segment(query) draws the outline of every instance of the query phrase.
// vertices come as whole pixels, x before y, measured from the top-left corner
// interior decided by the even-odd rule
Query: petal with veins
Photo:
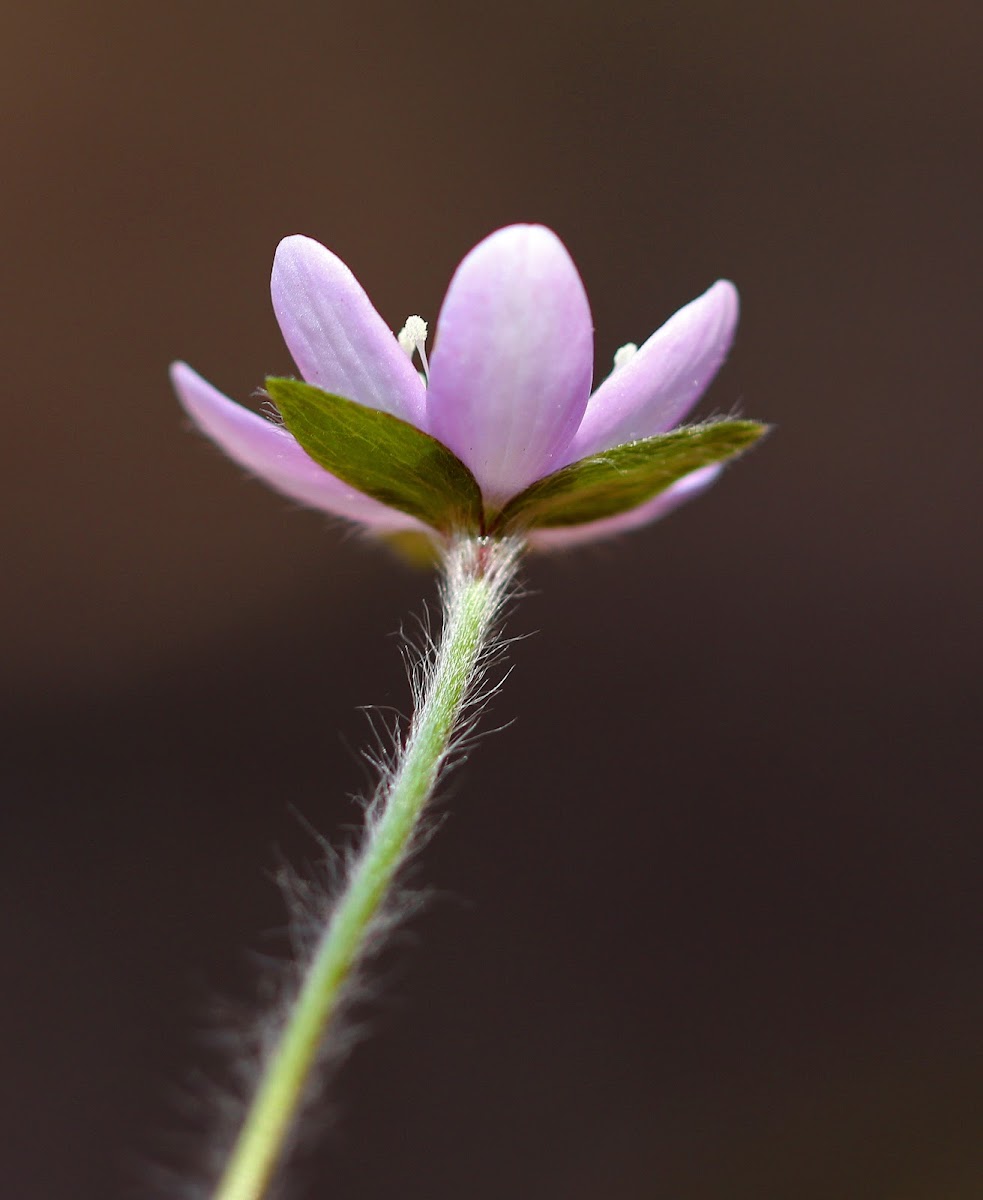
[[[425,411],[425,387],[395,337],[347,266],[318,242],[298,234],[283,239],[275,255],[271,283],[271,293],[276,316],[288,347],[304,379],[329,392],[391,414],[422,427]]]
[[[378,502],[349,486],[322,468],[307,455],[288,431],[230,400],[185,364],[178,362],[171,366],[171,379],[182,405],[198,427],[238,464],[273,488],[299,503],[384,530],[423,528],[411,518]]]
[[[582,422],[564,457],[564,464],[629,441],[665,432],[683,419],[708,386],[721,365],[732,343],[739,312],[738,294],[732,283],[722,279],[668,320],[624,365],[616,368],[591,397]]]
[[[453,277],[438,320],[427,394],[429,431],[451,448],[473,471],[487,499],[500,502],[567,461],[563,454],[583,415],[590,390],[593,355],[592,321],[586,294],[571,257],[555,234],[541,226],[521,225],[504,228],[485,239],[466,256]]]
[[[714,482],[722,469],[718,464],[695,470],[649,501],[629,511],[616,516],[580,525],[533,531],[529,536],[530,545],[536,549],[560,549],[613,536],[655,521],[664,516],[686,501],[702,493]]]

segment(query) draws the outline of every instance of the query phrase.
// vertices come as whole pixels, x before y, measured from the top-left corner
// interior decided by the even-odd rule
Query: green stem
[[[270,1184],[303,1099],[325,1035],[393,881],[410,850],[419,819],[435,787],[494,628],[504,594],[515,571],[519,550],[511,544],[462,539],[449,546],[444,559],[443,632],[432,663],[428,667],[408,734],[391,777],[383,785],[364,842],[309,965],[306,974],[266,1064],[242,1128],[215,1194],[215,1200],[261,1200]]]

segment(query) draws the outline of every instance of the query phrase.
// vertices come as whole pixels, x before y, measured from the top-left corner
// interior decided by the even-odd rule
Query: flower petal
[[[275,312],[288,347],[304,379],[329,392],[420,425],[425,415],[425,388],[414,367],[348,267],[320,243],[298,234],[283,239],[275,255],[271,281],[271,293]]]
[[[580,525],[534,531],[529,536],[529,543],[535,549],[561,549],[591,541],[604,539],[634,529],[663,517],[686,501],[702,493],[715,481],[722,468],[718,464],[697,469],[649,501],[629,511],[616,516]]]
[[[198,427],[238,464],[281,493],[302,504],[388,531],[423,528],[413,519],[378,502],[350,487],[315,463],[286,430],[228,399],[184,363],[173,363],[170,371],[172,383],[184,408]]]
[[[723,279],[678,312],[653,334],[626,364],[616,369],[600,386],[591,398],[582,422],[563,459],[567,463],[626,442],[665,432],[682,420],[703,393],[721,365],[732,343],[739,312],[739,300],[735,286]]]
[[[583,285],[568,252],[555,234],[542,226],[516,225],[498,231],[477,245],[460,264],[451,282],[438,322],[427,396],[429,430],[469,465],[488,499],[501,502],[557,466],[584,413],[591,384],[593,353],[592,319]]]

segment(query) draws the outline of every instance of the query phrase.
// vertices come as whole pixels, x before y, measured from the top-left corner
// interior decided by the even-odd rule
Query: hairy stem
[[[421,815],[434,790],[486,652],[503,599],[516,568],[519,548],[511,544],[462,539],[449,546],[444,562],[442,634],[431,663],[424,665],[418,706],[392,772],[380,787],[363,843],[265,1066],[242,1128],[215,1193],[215,1200],[260,1200],[265,1195],[290,1135],[311,1075],[346,985],[355,969],[392,884],[411,847]]]

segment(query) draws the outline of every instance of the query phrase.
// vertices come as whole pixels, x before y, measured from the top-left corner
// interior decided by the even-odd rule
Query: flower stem
[[[323,1040],[397,873],[408,855],[421,815],[434,790],[488,648],[505,593],[517,569],[518,547],[508,543],[461,539],[450,544],[444,557],[442,634],[431,661],[425,664],[416,711],[392,772],[384,780],[372,809],[365,838],[264,1068],[254,1097],[215,1194],[215,1200],[262,1200],[287,1144]]]

